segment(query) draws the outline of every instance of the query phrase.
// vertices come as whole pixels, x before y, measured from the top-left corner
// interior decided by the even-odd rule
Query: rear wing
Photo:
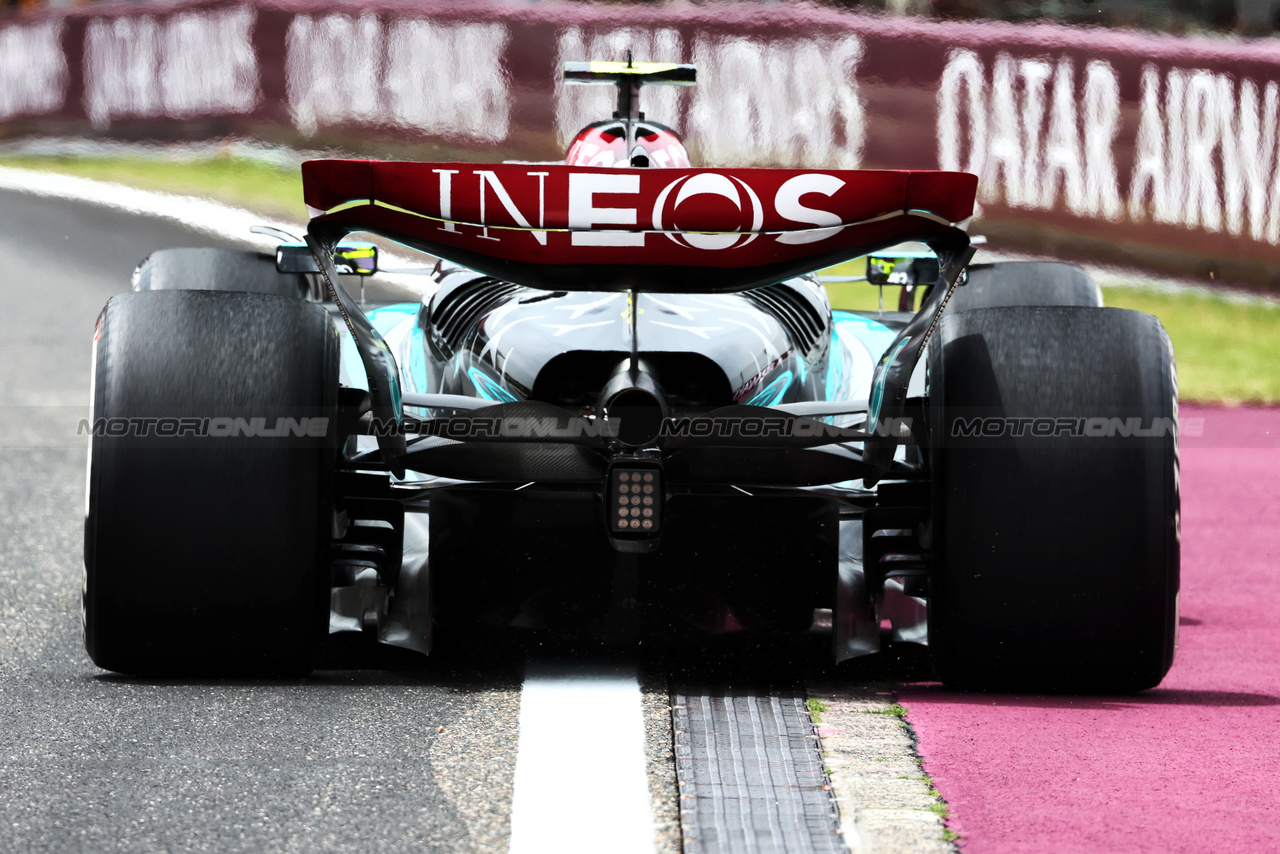
[[[371,232],[507,281],[542,289],[719,292],[743,290],[820,269],[907,240],[967,246],[967,237],[951,224],[972,216],[977,177],[957,172],[764,169],[598,169],[552,165],[431,163],[317,159],[303,164],[304,197],[313,217],[308,231],[327,244],[353,231]]]

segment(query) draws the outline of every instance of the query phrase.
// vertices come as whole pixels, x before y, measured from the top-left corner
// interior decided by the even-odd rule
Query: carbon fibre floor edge
[[[824,768],[818,740],[802,694],[725,691],[699,693],[675,691],[672,695],[677,779],[680,793],[680,818],[685,854],[811,854],[848,851],[839,833],[838,809]]]

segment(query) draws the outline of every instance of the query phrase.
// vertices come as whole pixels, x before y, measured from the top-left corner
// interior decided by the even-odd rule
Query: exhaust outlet
[[[606,383],[598,398],[597,413],[610,427],[618,441],[632,449],[653,446],[660,435],[662,424],[669,414],[665,396],[645,361],[628,359],[622,361]]]

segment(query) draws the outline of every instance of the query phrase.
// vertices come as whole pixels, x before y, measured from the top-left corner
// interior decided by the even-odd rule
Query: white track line
[[[279,241],[271,237],[250,232],[251,226],[264,224],[296,235],[306,229],[304,224],[272,220],[253,212],[204,198],[137,189],[121,184],[34,170],[0,167],[0,189],[90,204],[135,215],[154,217],[178,223],[184,227],[238,243],[255,250],[273,252]],[[384,275],[389,280],[422,293],[428,279],[422,276],[402,275]],[[385,254],[383,260],[397,266],[411,266],[414,261]]]
[[[0,189],[87,203],[132,214],[155,217],[176,222],[188,228],[264,250],[273,250],[279,241],[263,235],[251,234],[249,230],[254,225],[268,225],[295,234],[303,228],[297,223],[285,223],[270,220],[258,214],[207,199],[139,189],[120,184],[48,172],[0,167]]]
[[[639,685],[634,671],[620,674],[615,671],[553,668],[529,665],[520,700],[519,739],[512,809],[510,854],[600,854],[653,853],[654,831],[648,788],[644,748],[645,736]]]

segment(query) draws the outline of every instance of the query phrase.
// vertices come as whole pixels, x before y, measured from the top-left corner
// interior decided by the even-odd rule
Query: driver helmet
[[[565,160],[567,165],[585,167],[680,167],[687,168],[691,166],[688,153],[678,135],[671,129],[659,123],[645,120],[636,121],[635,142],[629,156],[626,150],[626,125],[616,119],[593,123],[580,131],[569,146]]]

